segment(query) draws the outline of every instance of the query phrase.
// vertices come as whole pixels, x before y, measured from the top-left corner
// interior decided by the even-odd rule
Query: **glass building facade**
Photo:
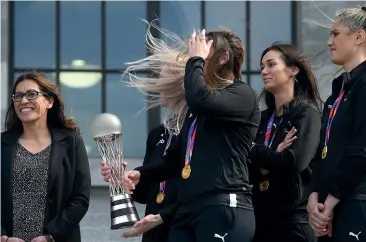
[[[110,231],[109,199],[107,185],[101,178],[99,163],[100,158],[90,133],[90,125],[93,118],[99,113],[108,112],[116,114],[123,122],[123,140],[124,156],[131,168],[141,164],[145,151],[145,144],[149,130],[160,123],[163,111],[159,108],[147,112],[141,111],[147,101],[145,96],[134,89],[127,87],[121,78],[126,62],[133,61],[148,55],[145,43],[146,24],[141,19],[147,20],[160,19],[160,26],[188,38],[193,30],[204,27],[209,30],[222,26],[233,30],[240,36],[245,47],[246,57],[242,71],[244,80],[259,93],[263,86],[259,71],[259,63],[261,52],[275,41],[289,42],[298,46],[310,59],[318,79],[318,86],[324,100],[331,92],[331,81],[337,67],[330,63],[326,43],[330,31],[313,23],[330,24],[329,20],[317,10],[312,1],[152,1],[18,1],[1,1],[1,126],[3,131],[5,114],[9,102],[10,92],[15,79],[23,72],[29,70],[43,71],[47,77],[60,87],[67,114],[75,117],[81,129],[90,160],[93,188],[89,211],[81,223],[82,241],[88,242],[105,241],[116,242],[121,240],[120,235],[122,231]],[[316,1],[316,6],[332,19],[337,9],[364,5],[364,1]],[[136,204],[141,217],[144,213],[144,206]],[[134,242],[141,241],[141,237],[129,241]],[[148,75],[142,71],[139,75]]]

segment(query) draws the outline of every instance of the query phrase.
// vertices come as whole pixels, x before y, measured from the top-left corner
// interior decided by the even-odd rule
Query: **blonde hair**
[[[169,106],[168,111],[165,115],[163,123],[165,127],[170,134],[178,135],[182,127],[188,110],[188,106],[185,100],[184,81],[185,69],[186,63],[189,59],[188,52],[188,48],[186,42],[177,35],[167,30],[158,27],[155,20],[150,23],[144,20],[147,24],[146,42],[147,47],[151,54],[147,57],[133,62],[127,62],[127,68],[123,75],[129,75],[128,86],[136,88],[149,97],[149,101],[143,110],[151,109],[160,106]],[[153,74],[146,77],[136,76],[136,72],[149,70]],[[154,37],[151,32],[152,28],[157,30],[161,36],[159,39]],[[159,76],[163,68],[169,76]]]
[[[337,21],[341,24],[347,27],[348,27],[351,32],[354,32],[360,29],[362,29],[366,30],[366,7],[362,6],[360,6],[352,8],[348,8],[338,9],[335,14],[335,19],[333,19],[325,14],[324,12],[317,7],[314,1],[313,2],[313,3],[316,9],[324,16],[332,22]],[[340,72],[344,70],[344,69],[341,65],[332,76],[331,74],[331,79],[332,79],[337,76]],[[311,21],[314,23],[322,27],[324,27],[330,29],[332,25],[333,24],[322,24],[315,21]]]

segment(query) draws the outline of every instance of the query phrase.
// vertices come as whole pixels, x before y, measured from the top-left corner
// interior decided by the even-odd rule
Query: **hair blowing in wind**
[[[148,25],[146,37],[146,43],[151,55],[145,58],[131,62],[127,62],[127,68],[123,75],[129,75],[129,80],[127,85],[131,87],[135,87],[149,97],[149,101],[143,110],[147,110],[159,106],[168,106],[169,108],[164,118],[163,123],[169,133],[179,134],[188,110],[187,104],[185,100],[184,81],[185,68],[188,58],[189,60],[187,44],[177,35],[167,30],[158,27],[153,20],[151,23],[144,21]],[[149,70],[153,74],[146,77],[138,76],[136,72]],[[161,37],[159,39],[154,37],[151,32],[152,27],[159,32]],[[160,76],[160,73],[163,69],[169,75]]]

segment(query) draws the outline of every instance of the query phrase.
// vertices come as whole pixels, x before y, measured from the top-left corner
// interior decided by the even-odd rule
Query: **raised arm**
[[[232,84],[222,89],[210,90],[205,83],[204,78],[203,65],[204,67],[204,59],[201,57],[192,57],[187,61],[184,80],[185,94],[186,101],[189,107],[195,112],[214,118],[223,119],[233,121],[242,121],[252,115],[256,105],[256,96],[253,90],[246,84],[238,80],[237,80]]]

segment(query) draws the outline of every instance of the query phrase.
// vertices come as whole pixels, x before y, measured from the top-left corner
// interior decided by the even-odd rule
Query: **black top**
[[[321,126],[321,117],[320,113],[313,104],[304,102],[300,103],[293,101],[284,106],[284,111],[282,117],[276,117],[272,127],[271,140],[275,131],[277,131],[272,144],[270,148],[264,145],[266,131],[268,122],[274,111],[268,109],[262,112],[260,125],[251,154],[252,167],[251,172],[251,179],[253,183],[253,202],[255,209],[269,209],[280,214],[292,210],[306,209],[307,198],[310,193],[310,179],[312,171],[310,163],[314,156],[319,142],[319,133]],[[293,144],[282,152],[276,152],[277,147],[283,140],[293,126],[297,129],[296,135],[297,137]],[[264,181],[269,181],[268,190],[260,191],[260,183]],[[261,167],[269,171],[269,174],[263,176],[260,172]]]
[[[50,129],[52,138],[51,153],[47,183],[46,206],[43,233],[52,235],[55,241],[81,242],[80,228],[79,223],[87,212],[89,205],[91,182],[88,157],[84,143],[81,137],[77,132],[57,129]],[[16,146],[21,132],[6,131],[1,134],[1,231],[1,235],[13,236],[14,223],[13,218],[13,209],[12,192],[12,170]]]
[[[328,194],[330,194],[339,199],[344,200],[349,198],[366,199],[366,114],[366,62],[363,62],[348,74],[344,73],[333,81],[332,86],[332,95],[327,99],[323,114],[323,119],[322,128],[320,136],[320,143],[315,160],[317,165],[313,175],[314,191],[319,192],[319,201],[324,202]],[[326,158],[322,161],[321,152],[324,146],[325,132],[331,106],[337,98],[341,92],[344,85],[345,94],[333,121],[331,127],[330,138],[327,146],[328,150]]]
[[[180,177],[179,198],[180,204],[187,204],[194,201],[204,206],[215,204],[233,205],[251,207],[251,201],[238,196],[249,192],[249,181],[247,161],[251,145],[256,133],[260,119],[260,113],[257,98],[253,90],[244,82],[237,80],[232,84],[222,89],[216,90],[209,90],[204,82],[203,73],[204,59],[199,57],[192,57],[187,61],[184,84],[186,95],[186,100],[190,109],[180,134],[167,152],[165,159],[161,162],[157,162],[150,165],[136,168],[141,172],[141,176],[151,180],[161,180],[176,176],[181,176],[181,171],[184,165],[189,126],[198,115],[197,124],[197,130],[191,165],[192,171],[191,176],[185,180]],[[229,193],[233,194],[230,199]]]
[[[169,179],[165,184],[165,196],[162,203],[157,203],[156,198],[160,190],[160,182],[150,182],[142,177],[132,196],[135,201],[139,203],[146,204],[145,215],[154,214],[158,214],[160,209],[163,209],[175,203],[177,198],[177,178]],[[170,136],[162,124],[155,128],[149,133],[146,145],[146,151],[143,163],[143,165],[147,165],[153,162],[158,162],[163,159],[163,155]],[[163,242],[167,240],[168,236],[169,228],[168,224],[164,223],[164,224],[156,227],[143,234],[142,242],[152,242],[159,241]]]

